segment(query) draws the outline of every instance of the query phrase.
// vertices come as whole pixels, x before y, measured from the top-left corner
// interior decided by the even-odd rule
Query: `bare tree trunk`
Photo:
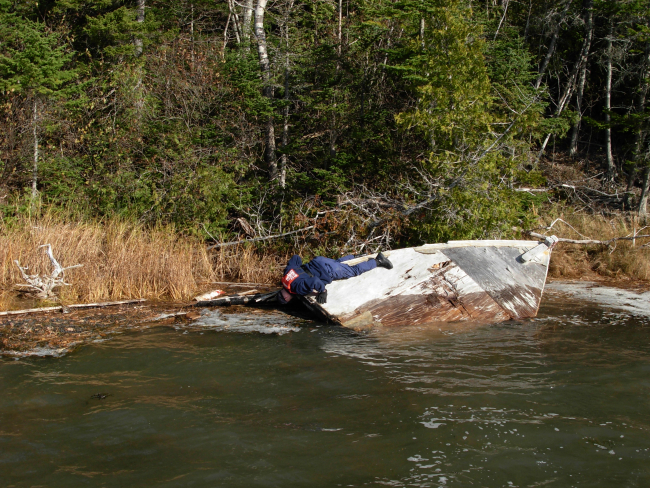
[[[257,39],[259,59],[263,82],[264,84],[263,93],[269,100],[273,100],[273,89],[270,78],[270,63],[268,55],[266,37],[264,29],[264,16],[267,3],[268,0],[257,0],[254,25],[255,35]],[[267,120],[266,129],[266,142],[265,159],[267,166],[270,180],[274,180],[278,176],[278,172],[276,156],[276,148],[274,126],[274,118],[271,114]]]
[[[237,42],[237,44],[241,44],[242,40],[241,30],[241,26],[239,21],[239,17],[235,9],[233,0],[228,0],[229,12],[233,19],[235,37]]]
[[[136,19],[138,23],[143,23],[145,19],[145,0],[137,0],[136,9],[137,16]],[[135,52],[136,56],[140,56],[143,51],[143,42],[141,38],[135,38],[134,42],[135,48]]]
[[[567,82],[564,93],[558,102],[554,116],[555,117],[559,117],[562,113],[568,101],[571,97],[573,93],[575,87],[575,83],[579,66],[579,62],[577,62],[572,71]],[[552,134],[548,133],[542,145],[537,157],[537,161],[539,161],[543,155],[543,154]]]
[[[294,0],[290,0],[287,6],[284,22],[285,38],[285,63],[284,98],[285,104],[283,108],[283,120],[282,145],[282,154],[280,162],[279,184],[283,189],[286,184],[287,156],[286,149],[288,145],[289,135],[289,111],[290,89],[290,75],[289,42],[289,19]]]
[[[570,147],[570,156],[577,154],[577,146],[582,114],[582,102],[584,91],[589,53],[593,36],[593,0],[585,0],[585,25],[586,33],[580,60],[581,65],[576,97],[577,120],[573,128]]]
[[[525,42],[527,40],[530,23],[530,19],[532,10],[532,0],[529,0],[529,7],[526,24],[523,37]]]
[[[233,14],[229,13],[223,35],[224,37],[223,45],[221,54],[222,58],[223,60],[225,56],[225,52],[228,40],[228,30],[230,22],[232,15]]]
[[[613,69],[612,66],[612,48],[613,38],[614,20],[610,16],[609,25],[609,30],[607,40],[606,62],[607,66],[605,109],[606,111],[605,116],[607,127],[605,137],[607,164],[607,180],[613,181],[616,175],[616,169],[613,158],[612,149],[612,143],[611,136],[612,132],[610,127],[611,117],[610,113],[611,109],[612,74]]]
[[[339,12],[338,23],[338,45],[337,52],[339,57],[341,56],[342,36],[342,0],[339,0],[338,8]]]
[[[32,200],[34,201],[38,195],[37,185],[38,175],[39,146],[38,133],[37,129],[38,127],[38,107],[37,105],[38,101],[36,95],[35,95],[33,103],[33,140],[34,144],[33,161],[33,165],[32,188],[31,192]]]
[[[648,205],[648,196],[650,188],[650,167],[646,167],[644,174],[643,180],[642,191],[640,198],[638,210],[639,215],[646,216],[648,213],[647,209]]]
[[[424,39],[425,31],[425,22],[424,17],[421,17],[420,22],[420,40],[422,49],[426,48],[425,47],[425,37]]]
[[[195,58],[194,47],[194,5],[192,2],[191,6],[191,10],[190,31],[191,53],[191,63],[190,65],[191,71],[194,71]]]
[[[554,29],[549,48],[545,57],[539,69],[538,77],[535,83],[535,89],[538,89],[541,85],[542,80],[549,63],[555,51],[556,46],[561,24],[565,17],[572,2],[572,0],[568,0],[563,11],[558,20],[557,24]]]
[[[493,40],[496,40],[497,37],[500,29],[506,17],[507,12],[509,5],[509,1],[511,0],[502,0],[504,11],[497,28]]]
[[[136,65],[136,83],[134,91],[135,99],[136,121],[139,121],[141,116],[144,105],[143,74],[143,69],[141,64]],[[137,0],[136,10],[137,14],[136,20],[140,24],[144,23],[145,17],[145,0]],[[137,58],[143,54],[143,40],[138,37],[134,39],[135,53]]]
[[[285,105],[283,109],[283,121],[282,144],[282,155],[280,161],[279,185],[284,189],[286,182],[287,156],[285,151],[288,145],[289,125],[289,78],[288,55],[287,57],[287,65],[285,68],[285,92],[284,97],[285,101]]]
[[[637,113],[642,113],[645,109],[646,100],[649,88],[648,81],[650,74],[650,41],[646,45],[640,73],[640,78],[641,82],[637,95],[636,109]],[[634,176],[643,159],[642,150],[646,135],[642,127],[639,127],[635,134],[634,153],[634,158],[635,166],[631,171],[630,179],[628,185],[628,192],[634,184]],[[642,191],[638,206],[638,212],[643,215],[647,215],[648,183],[650,168],[646,168],[644,173]]]
[[[251,23],[253,19],[253,0],[245,0],[244,6],[243,25],[243,31],[242,38],[246,52],[250,52],[251,30]]]

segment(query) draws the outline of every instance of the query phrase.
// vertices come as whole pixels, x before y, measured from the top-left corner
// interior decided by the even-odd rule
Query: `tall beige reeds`
[[[598,275],[610,278],[623,279],[650,280],[650,239],[645,238],[635,241],[618,241],[615,247],[609,248],[601,246],[580,246],[568,244],[560,244],[553,253],[549,273],[552,278],[592,278]],[[637,216],[624,214],[608,216],[579,213],[575,213],[566,208],[562,211],[545,218],[542,225],[548,225],[558,217],[562,218],[570,227],[559,221],[551,232],[559,236],[574,239],[581,239],[585,237],[601,240],[606,240],[614,237],[631,236],[635,233],[645,235],[650,234],[650,227],[643,229],[646,224],[640,222]]]
[[[67,271],[65,280],[72,285],[60,289],[59,296],[64,303],[101,301],[143,297],[150,299],[187,300],[206,287],[206,283],[213,281],[235,280],[261,282],[272,282],[281,269],[282,259],[260,256],[252,249],[228,249],[215,255],[208,252],[204,242],[194,237],[182,236],[171,226],[145,227],[135,223],[114,219],[103,222],[68,222],[48,214],[36,219],[25,218],[9,225],[0,224],[0,291],[7,293],[23,280],[13,260],[18,260],[22,266],[29,266],[30,273],[49,274],[52,265],[39,245],[51,244],[55,256],[63,267],[82,263],[83,267]]]

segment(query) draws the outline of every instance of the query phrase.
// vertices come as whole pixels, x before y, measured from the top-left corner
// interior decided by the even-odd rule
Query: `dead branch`
[[[40,274],[27,275],[28,266],[22,267],[17,259],[14,261],[26,283],[14,285],[17,287],[27,289],[35,293],[38,298],[49,298],[54,296],[53,289],[60,286],[70,286],[70,284],[65,282],[64,275],[65,271],[83,266],[82,264],[79,264],[63,268],[55,258],[50,244],[38,246],[41,248],[46,248],[46,253],[49,258],[51,263],[54,268],[49,276],[41,277]]]
[[[626,236],[616,237],[606,240],[585,239],[579,240],[570,239],[562,238],[558,238],[558,241],[567,243],[585,245],[598,245],[609,246],[620,240],[627,241],[632,241],[636,239],[642,238],[646,238],[650,237],[650,233],[645,235],[637,235],[632,237]],[[547,236],[531,231],[527,231],[526,234],[536,238],[545,239]]]
[[[206,248],[209,250],[229,246],[240,244],[246,242],[252,242],[268,240],[282,237],[298,233],[315,228],[315,226],[313,225],[302,229],[297,230],[276,235],[246,239],[241,240],[215,244]]]

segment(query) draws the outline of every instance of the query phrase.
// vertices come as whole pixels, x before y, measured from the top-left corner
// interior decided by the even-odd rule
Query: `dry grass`
[[[643,246],[650,243],[650,238],[638,239],[634,244],[630,241],[618,241],[615,246],[608,248],[601,246],[585,246],[561,243],[556,248],[552,255],[549,277],[570,279],[605,277],[615,279],[629,279],[650,281],[650,246]],[[572,239],[582,239],[586,237],[599,240],[606,240],[615,237],[632,235],[650,223],[645,223],[635,216],[627,215],[604,216],[575,213],[566,208],[547,216],[540,218],[540,225],[548,225],[556,218],[561,218],[573,227],[573,229],[561,222],[556,223],[550,234]],[[641,234],[650,234],[650,227],[641,232]]]
[[[252,249],[230,248],[215,255],[206,251],[206,246],[200,239],[180,235],[171,227],[146,228],[138,224],[116,220],[100,223],[66,222],[50,215],[36,219],[24,219],[11,225],[0,224],[0,290],[7,302],[15,284],[23,281],[13,260],[18,260],[22,266],[29,266],[30,273],[50,274],[51,264],[39,245],[51,244],[56,258],[63,267],[81,263],[83,267],[66,271],[66,281],[72,285],[60,288],[60,300],[65,303],[91,302],[141,297],[162,300],[187,300],[206,287],[206,281],[248,281],[270,283],[279,280],[283,258],[261,256]]]

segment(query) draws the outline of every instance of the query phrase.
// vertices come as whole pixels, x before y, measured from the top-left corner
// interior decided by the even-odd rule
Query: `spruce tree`
[[[0,1],[0,93],[17,92],[32,101],[33,157],[31,195],[34,200],[37,196],[39,153],[39,124],[41,116],[41,106],[46,99],[64,96],[66,85],[76,77],[76,70],[65,68],[73,55],[66,52],[64,47],[59,44],[59,38],[55,33],[49,32],[44,24],[35,22],[13,10],[10,2],[4,0]]]

